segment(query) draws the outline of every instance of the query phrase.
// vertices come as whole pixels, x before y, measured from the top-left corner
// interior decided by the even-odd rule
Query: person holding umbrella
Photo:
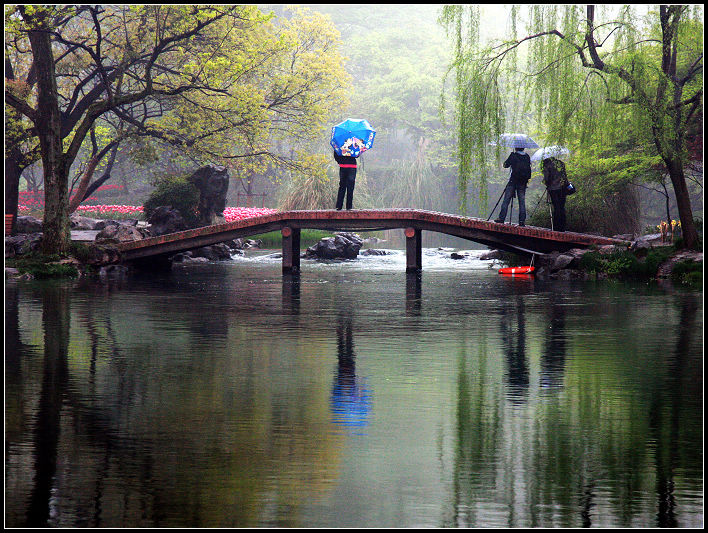
[[[339,155],[335,149],[333,155],[335,160],[339,166],[339,178],[340,176],[339,187],[336,202],[336,209],[341,210],[344,203],[345,193],[346,195],[346,209],[351,211],[353,203],[353,194],[355,183],[357,168],[357,161],[355,157],[351,156]]]
[[[340,168],[339,172],[340,180],[336,203],[336,209],[341,210],[344,204],[346,194],[346,209],[351,211],[353,203],[353,192],[355,185],[357,166],[356,158],[362,153],[372,147],[374,139],[376,133],[366,120],[360,119],[348,119],[333,127],[330,143],[333,149],[333,156]]]
[[[565,204],[566,198],[567,176],[565,165],[561,160],[554,157],[542,158],[542,166],[543,180],[545,185],[553,207],[552,212],[552,228],[556,231],[564,232],[566,227],[566,219]]]
[[[519,204],[519,226],[525,226],[526,211],[525,200],[525,194],[528,182],[531,176],[531,167],[530,156],[524,150],[524,146],[517,146],[504,163],[504,168],[511,168],[510,177],[504,191],[504,197],[496,223],[505,223],[508,206],[515,194],[517,196]]]

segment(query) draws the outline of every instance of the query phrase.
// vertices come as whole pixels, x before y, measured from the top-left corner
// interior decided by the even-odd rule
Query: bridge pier
[[[407,227],[404,232],[406,237],[406,272],[420,272],[422,269],[422,245],[421,230],[413,227]]]
[[[300,228],[293,228],[289,226],[285,226],[281,229],[282,239],[282,273],[287,274],[296,273],[300,271],[300,238],[301,232]]]

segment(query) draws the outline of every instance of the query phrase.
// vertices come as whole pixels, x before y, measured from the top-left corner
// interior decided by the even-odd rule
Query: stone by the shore
[[[25,215],[23,216],[18,216],[15,223],[15,232],[18,234],[22,234],[41,233],[43,230],[43,221],[32,216]]]
[[[703,263],[703,253],[699,252],[686,250],[678,253],[660,265],[657,273],[657,277],[663,279],[671,277],[674,268],[679,262],[690,261]]]
[[[110,243],[123,242],[129,242],[141,240],[149,235],[145,230],[141,230],[136,227],[123,224],[116,224],[114,225],[108,225],[96,235],[95,242],[99,243],[106,242]]]
[[[18,255],[22,255],[33,252],[38,250],[42,239],[42,233],[24,233],[22,234],[5,237],[5,258],[11,258]]]

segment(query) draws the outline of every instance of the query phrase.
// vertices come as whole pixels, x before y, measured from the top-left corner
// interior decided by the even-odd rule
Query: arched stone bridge
[[[371,231],[402,228],[405,232],[407,245],[407,271],[421,270],[421,231],[433,231],[473,241],[490,247],[518,253],[543,253],[601,245],[629,245],[626,241],[599,236],[568,232],[557,232],[544,228],[497,223],[476,218],[412,209],[389,209],[385,210],[359,210],[341,211],[331,210],[278,212],[228,223],[204,227],[131,242],[122,243],[118,246],[122,262],[148,261],[180,252],[237,238],[242,238],[273,231],[281,231],[283,238],[283,272],[298,271],[300,264],[300,230],[305,228],[338,231]]]

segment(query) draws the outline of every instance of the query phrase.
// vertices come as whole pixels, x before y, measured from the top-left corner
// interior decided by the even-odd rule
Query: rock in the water
[[[367,249],[363,251],[361,251],[359,255],[364,256],[379,256],[390,255],[391,253],[392,252],[386,250],[380,249]]]
[[[225,243],[218,243],[213,245],[207,246],[192,250],[192,257],[204,257],[211,261],[224,260],[230,260],[232,254],[231,250]]]
[[[499,250],[490,250],[490,251],[482,254],[479,258],[481,260],[498,260],[502,258],[502,252]]]
[[[331,259],[354,259],[357,257],[363,241],[358,235],[351,233],[338,233],[333,237],[324,238],[306,250],[304,257],[308,258]]]

